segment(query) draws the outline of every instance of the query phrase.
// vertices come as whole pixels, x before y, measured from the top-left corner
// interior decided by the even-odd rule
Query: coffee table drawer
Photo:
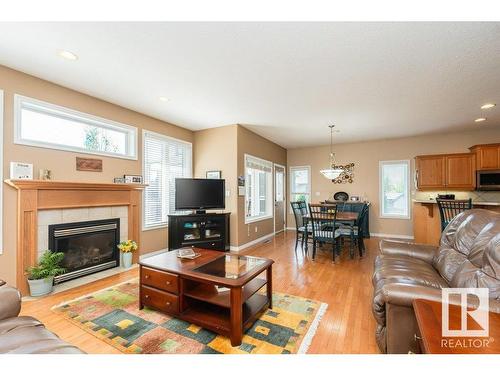
[[[163,311],[167,313],[177,314],[179,310],[178,296],[152,288],[144,286],[142,286],[140,294],[142,304],[153,307],[159,310]]]
[[[154,287],[159,289],[173,293],[178,295],[178,277],[177,275],[148,268],[142,266],[141,279],[141,284]]]

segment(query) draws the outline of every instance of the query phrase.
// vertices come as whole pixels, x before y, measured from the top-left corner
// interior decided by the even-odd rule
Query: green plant
[[[61,275],[66,272],[66,269],[60,266],[60,264],[64,257],[64,253],[60,252],[53,252],[47,249],[42,255],[39,260],[38,265],[30,267],[26,270],[28,274],[28,280],[35,280],[44,279],[48,277]]]

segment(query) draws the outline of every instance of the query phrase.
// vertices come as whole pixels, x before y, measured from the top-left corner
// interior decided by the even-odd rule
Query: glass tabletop
[[[252,257],[236,255],[229,255],[229,254],[220,257],[210,262],[196,268],[192,270],[194,271],[214,276],[231,279],[237,279],[257,267],[263,264],[266,260],[261,258]]]

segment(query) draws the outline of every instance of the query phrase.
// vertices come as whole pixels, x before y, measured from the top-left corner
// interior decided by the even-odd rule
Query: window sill
[[[380,217],[378,218],[383,219],[396,219],[405,220],[409,220],[411,219],[410,215],[388,215],[386,214],[382,215],[382,214],[378,216]]]
[[[248,224],[265,220],[268,220],[273,218],[273,215],[265,215],[267,216],[262,216],[250,218],[245,217],[245,224]]]
[[[143,225],[142,230],[143,232],[148,231],[156,230],[159,229],[163,229],[168,228],[168,224],[164,224],[160,225],[144,227]]]

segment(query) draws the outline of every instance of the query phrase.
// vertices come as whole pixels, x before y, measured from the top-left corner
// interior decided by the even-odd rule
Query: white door
[[[274,180],[275,184],[274,201],[274,228],[276,233],[283,231],[285,228],[285,171],[285,167],[277,164],[274,164]]]

